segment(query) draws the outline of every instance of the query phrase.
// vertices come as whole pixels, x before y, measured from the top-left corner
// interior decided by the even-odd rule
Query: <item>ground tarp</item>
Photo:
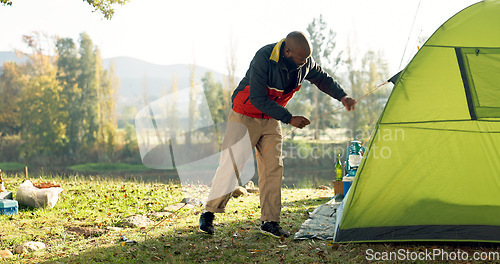
[[[311,239],[315,238],[325,240],[333,240],[334,236],[337,217],[337,210],[340,205],[340,202],[336,202],[333,197],[330,201],[318,207],[312,212],[309,214],[309,218],[302,224],[300,230],[294,235],[294,239],[298,240]]]

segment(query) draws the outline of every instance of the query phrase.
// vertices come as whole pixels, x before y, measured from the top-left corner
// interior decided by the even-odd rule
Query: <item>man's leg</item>
[[[247,162],[252,162],[253,154],[252,150],[259,140],[261,127],[260,120],[242,115],[231,110],[225,135],[223,140],[220,159],[218,168],[212,182],[211,190],[206,203],[206,210],[211,212],[218,213],[224,212],[225,206],[230,198],[232,193],[239,184],[239,178]]]
[[[259,119],[251,118],[231,111],[228,121],[228,124],[222,145],[221,157],[219,162],[219,166],[213,179],[212,184],[205,208],[205,212],[200,216],[200,230],[213,235],[214,230],[212,223],[214,217],[213,213],[223,213],[232,193],[238,184],[239,176],[247,162],[252,162],[251,159],[253,156],[252,149],[258,140],[260,127]]]
[[[246,136],[244,135],[248,133],[246,128],[243,124],[236,122],[228,122],[226,133],[223,140],[219,165],[213,179],[209,195],[207,199],[206,208],[207,211],[215,213],[220,213],[224,212],[226,204],[230,198],[233,191],[238,184],[238,179],[240,168],[237,167],[240,165],[235,162],[235,155],[239,155],[238,156],[238,160],[242,159],[239,156],[244,155],[244,152],[251,152],[251,146],[247,145],[250,150],[243,150],[243,146],[237,143]]]
[[[278,238],[291,236],[289,232],[284,230],[279,226],[281,207],[281,183],[283,175],[282,142],[282,136],[280,122],[271,118],[268,123],[262,137],[256,147],[260,153],[258,161],[259,171],[259,187],[260,191],[261,219],[262,223],[260,229],[262,233]]]
[[[257,160],[259,175],[260,204],[261,206],[261,221],[267,221],[280,222],[281,201],[281,183],[283,175],[282,143],[281,127],[278,120],[268,119],[262,136],[256,147],[257,153]]]

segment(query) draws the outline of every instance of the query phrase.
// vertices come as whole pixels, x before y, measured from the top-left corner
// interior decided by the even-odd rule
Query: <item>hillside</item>
[[[191,65],[184,64],[164,65],[153,64],[142,60],[128,57],[117,57],[113,58],[103,59],[103,64],[105,68],[109,69],[111,65],[114,65],[115,73],[120,80],[120,94],[126,97],[133,96],[135,97],[143,94],[143,87],[146,86],[149,96],[161,96],[162,93],[167,93],[171,90],[172,80],[173,77],[177,78],[179,89],[188,88],[191,75]],[[201,78],[209,71],[213,72],[215,79],[222,82],[223,75],[205,67],[196,66],[195,74],[197,82],[201,82]]]
[[[139,59],[128,57],[115,57],[103,59],[103,66],[108,70],[113,64],[115,73],[119,80],[119,84],[117,108],[119,114],[126,107],[132,106],[138,109],[144,106],[144,89],[146,89],[150,101],[160,98],[163,94],[167,94],[171,91],[174,75],[177,80],[179,90],[180,89],[188,88],[190,84],[191,72],[191,65],[184,64],[164,65],[153,64]],[[195,78],[197,83],[201,83],[201,80],[208,71],[213,72],[215,80],[222,82],[224,75],[208,68],[197,66],[195,70]],[[7,61],[13,61],[20,63],[26,61],[26,58],[18,58],[14,52],[0,51],[0,74],[2,64]]]
[[[23,58],[18,58],[14,51],[12,52],[0,51],[0,67],[2,67],[3,62],[10,61],[14,61],[20,63],[18,62],[23,62],[26,60]]]

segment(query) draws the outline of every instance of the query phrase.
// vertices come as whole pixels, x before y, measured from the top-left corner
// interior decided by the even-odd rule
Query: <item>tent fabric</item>
[[[396,79],[393,90],[370,139],[367,152],[347,196],[343,202],[335,235],[335,242],[418,241],[477,241],[500,242],[500,33],[500,1],[483,1],[466,8],[448,20],[434,33]]]

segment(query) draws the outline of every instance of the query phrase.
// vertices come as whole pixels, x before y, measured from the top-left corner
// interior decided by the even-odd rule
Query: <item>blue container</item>
[[[18,203],[16,200],[4,199],[0,199],[0,214],[3,215],[9,215],[18,214]]]
[[[343,193],[345,197],[348,191],[351,186],[354,179],[354,177],[344,177],[343,180]]]

